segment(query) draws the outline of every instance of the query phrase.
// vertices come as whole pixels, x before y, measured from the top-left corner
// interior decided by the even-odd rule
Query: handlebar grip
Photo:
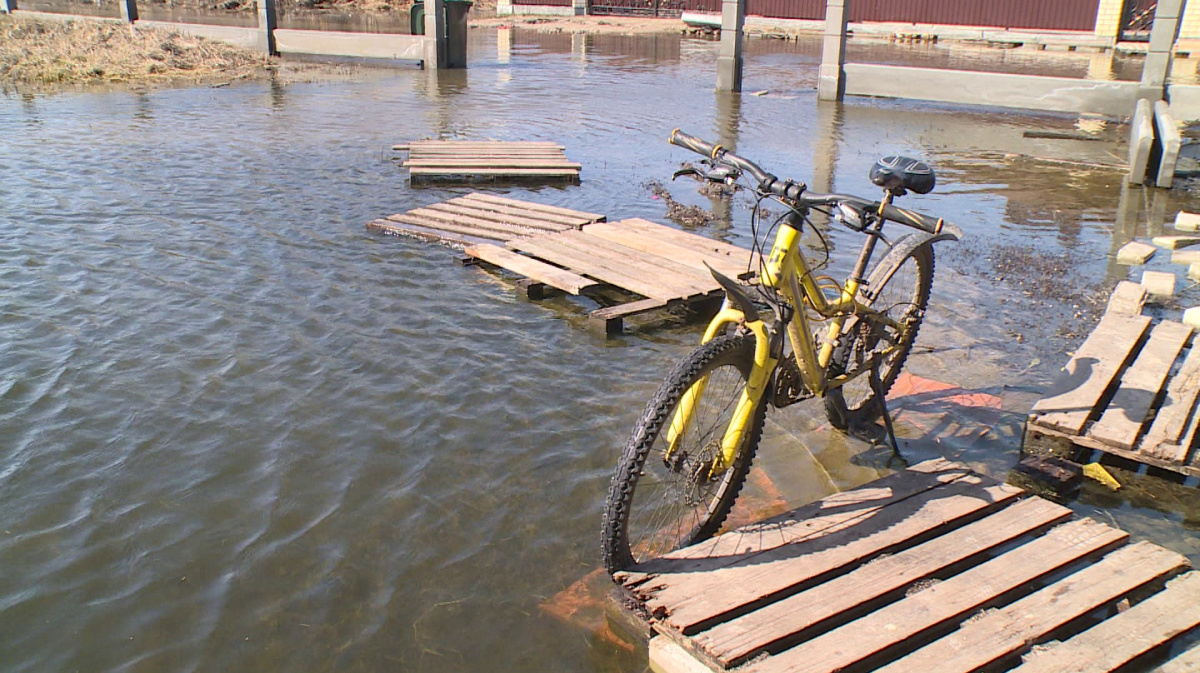
[[[882,215],[886,219],[935,234],[940,234],[943,226],[943,220],[934,218],[912,211],[903,209],[889,204],[883,207]]]
[[[669,138],[669,143],[679,146],[707,157],[713,159],[718,148],[719,147],[683,132],[678,129],[674,129]]]

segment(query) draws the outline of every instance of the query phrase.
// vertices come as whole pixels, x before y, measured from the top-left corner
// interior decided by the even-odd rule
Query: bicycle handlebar
[[[885,219],[933,234],[942,234],[944,230],[957,238],[961,237],[961,230],[939,218],[933,218],[914,211],[900,208],[892,205],[848,195],[808,192],[805,184],[787,180],[780,180],[751,161],[737,155],[722,147],[675,129],[669,139],[670,143],[700,154],[716,162],[730,165],[750,175],[757,183],[760,191],[800,202],[808,206],[848,204],[864,210],[877,213]]]

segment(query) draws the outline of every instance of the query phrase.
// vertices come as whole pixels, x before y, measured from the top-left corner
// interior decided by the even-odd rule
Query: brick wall
[[[1098,37],[1110,38],[1115,40],[1118,34],[1124,2],[1120,0],[1099,0],[1094,34]],[[1196,6],[1200,7],[1200,2],[1196,2]]]

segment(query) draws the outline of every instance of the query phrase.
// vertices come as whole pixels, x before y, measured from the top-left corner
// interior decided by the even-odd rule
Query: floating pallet
[[[614,577],[626,597],[657,634],[650,643],[651,667],[664,673],[738,668],[745,673],[862,671],[963,673],[984,670],[1033,672],[1110,671],[1170,646],[1181,636],[1200,630],[1200,576],[1180,554],[1143,542],[1129,544],[1127,533],[1089,519],[1076,517],[1069,509],[974,473],[949,461],[937,459],[646,563]]]
[[[394,145],[393,150],[409,152],[409,157],[402,166],[409,169],[410,182],[439,178],[498,179],[550,179],[578,181],[581,164],[568,161],[563,146],[550,142],[448,141],[425,140],[411,142],[406,145]]]
[[[525,285],[534,298],[540,296],[540,286],[549,286],[577,296],[607,285],[645,298],[592,311],[588,320],[607,335],[621,333],[624,318],[674,305],[695,304],[720,295],[720,289],[708,267],[732,277],[748,278],[752,251],[641,219],[630,219],[616,222],[596,222],[584,225],[578,230],[567,230],[506,241],[504,247],[487,243],[464,248],[467,255],[526,276],[531,281]]]
[[[606,220],[604,215],[579,211],[479,193],[472,194],[393,215],[368,223],[368,229],[376,232],[420,238],[464,247],[480,243],[501,242],[543,234],[579,229],[585,224]]]
[[[520,284],[530,299],[542,299],[548,286],[576,296],[614,287],[643,298],[595,310],[589,316],[589,322],[609,336],[622,332],[624,318],[672,306],[687,305],[696,308],[721,293],[708,267],[734,278],[750,278],[752,251],[642,219],[606,222],[606,216],[477,193],[372,221],[366,226],[372,231],[420,238],[462,246],[469,258],[503,268],[526,277]]]
[[[1200,463],[1194,449],[1200,418],[1196,405],[1200,396],[1200,349],[1193,346],[1192,328],[1179,322],[1164,320],[1157,323],[1141,313],[1141,290],[1135,283],[1120,283],[1109,303],[1109,309],[1043,398],[1034,405],[1026,427],[1026,443],[1045,437],[1065,438],[1073,444],[1190,476],[1200,476]]]

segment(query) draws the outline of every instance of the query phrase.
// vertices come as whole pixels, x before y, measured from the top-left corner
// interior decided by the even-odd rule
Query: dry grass
[[[116,21],[47,21],[0,15],[0,86],[16,88],[26,85],[145,81],[180,79],[201,80],[212,79],[233,80],[261,74],[266,63],[262,56],[251,51],[210,40],[157,29],[138,28]]]

